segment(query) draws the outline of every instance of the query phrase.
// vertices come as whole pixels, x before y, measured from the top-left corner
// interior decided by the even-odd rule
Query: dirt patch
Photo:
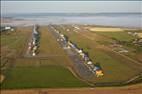
[[[138,37],[142,38],[142,33],[138,33]]]
[[[138,86],[126,87],[119,87],[111,88],[113,87],[107,88],[80,88],[64,89],[29,89],[23,90],[25,89],[19,90],[2,90],[1,94],[141,94],[142,90],[141,87],[142,89],[142,85]]]
[[[4,81],[5,77],[4,75],[0,74],[0,83],[2,83]]]
[[[94,27],[92,28],[87,28],[91,31],[102,32],[123,32],[124,30],[120,28],[116,28],[106,27]]]
[[[140,53],[141,54],[137,54],[136,57],[138,60],[142,62],[142,54]]]

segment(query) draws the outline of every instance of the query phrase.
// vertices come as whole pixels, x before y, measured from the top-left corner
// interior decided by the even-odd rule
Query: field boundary
[[[125,86],[138,83],[142,83],[142,73],[140,73],[127,80],[118,82],[110,82],[98,83],[94,83],[94,87],[106,87],[119,86],[117,87],[121,86]]]

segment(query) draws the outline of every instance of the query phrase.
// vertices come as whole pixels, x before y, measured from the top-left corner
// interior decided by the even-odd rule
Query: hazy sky
[[[142,12],[142,1],[1,1],[1,10],[2,14],[9,13],[37,13],[54,12],[70,12],[68,13],[76,12],[74,13],[83,12],[95,13],[102,12]]]

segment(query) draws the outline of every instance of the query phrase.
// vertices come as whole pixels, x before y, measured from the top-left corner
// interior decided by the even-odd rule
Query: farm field
[[[83,26],[77,25],[79,29],[75,29],[73,25],[49,25],[47,26],[39,26],[38,30],[40,35],[39,43],[38,52],[36,56],[27,56],[26,53],[28,48],[28,44],[31,39],[32,31],[32,27],[16,27],[16,31],[6,34],[2,34],[1,39],[1,43],[2,53],[1,51],[2,58],[1,56],[3,62],[1,66],[2,70],[2,74],[5,78],[2,84],[2,89],[11,89],[34,88],[70,88],[98,86],[116,85],[118,83],[126,83],[132,80],[137,81],[137,75],[141,74],[142,70],[142,62],[138,60],[142,54],[140,51],[137,58],[135,52],[131,52],[134,48],[129,47],[125,46],[125,48],[131,49],[129,53],[120,53],[115,51],[111,46],[116,40],[129,42],[136,37],[128,35],[125,31],[109,32],[105,32],[101,31],[101,32],[90,31]],[[54,29],[50,28],[53,27],[60,32],[68,37],[68,39],[77,45],[78,47],[83,49],[83,51],[87,52],[90,58],[94,64],[99,64],[104,72],[104,76],[100,77],[93,76],[89,81],[89,82],[79,76],[74,67],[75,65],[73,61],[62,47],[61,47],[53,33],[52,33]],[[133,56],[133,58],[130,57]]]

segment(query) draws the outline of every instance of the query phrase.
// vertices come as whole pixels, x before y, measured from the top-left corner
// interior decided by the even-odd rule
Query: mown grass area
[[[39,55],[48,55],[46,56],[50,55],[54,55],[52,56],[57,55],[64,55],[64,53],[60,46],[56,40],[50,32],[49,32],[47,27],[43,26],[39,28],[39,31],[41,35],[40,38],[40,44],[39,51]]]
[[[98,62],[101,66],[104,72],[104,76],[102,78],[98,78],[94,79],[96,80],[96,83],[102,82],[100,83],[107,82],[122,82],[127,80],[133,77],[139,73],[140,71],[133,68],[133,64],[129,63],[131,64],[128,64],[129,61],[125,60],[126,61],[123,61],[116,56],[112,54],[111,55],[108,53],[104,52],[101,50],[94,49],[96,50],[93,51],[92,49],[91,53],[89,50],[90,56],[94,62]],[[92,51],[94,52],[95,54],[92,53]],[[138,65],[137,67],[139,67]]]
[[[11,69],[13,70],[9,71],[9,76],[2,85],[2,88],[5,89],[23,88],[53,88],[70,87],[84,87],[89,86],[83,82],[79,80],[75,77],[73,75],[69,70],[63,67],[57,66],[53,66],[49,65],[51,66],[41,67],[16,67]]]
[[[30,58],[32,59],[28,58],[17,58],[14,63],[13,63],[15,67],[26,67],[39,66],[37,67],[43,66],[54,65],[68,67],[66,66],[70,66],[71,61],[67,59],[69,58],[62,56],[57,56],[55,57],[48,57],[44,59],[40,58],[36,57],[38,58]]]
[[[29,35],[31,31],[31,28],[29,27],[24,28],[24,30],[21,26],[21,28],[16,28],[16,30],[12,32],[10,32],[7,34],[1,34],[0,39],[1,37],[1,47],[6,47],[8,51],[9,48],[12,52],[14,49],[14,54],[19,54],[22,50],[24,48],[25,44],[28,39]],[[3,51],[3,48],[2,49]]]
[[[93,79],[96,80],[93,82],[97,83],[110,82],[119,82],[127,80],[132,77],[136,75],[139,71],[132,68],[133,67],[133,64],[129,63],[131,64],[129,66],[124,62],[120,60],[117,58],[113,57],[108,53],[96,47],[100,45],[96,43],[96,40],[90,40],[90,39],[85,37],[80,34],[84,32],[78,33],[71,31],[65,31],[66,26],[63,28],[59,26],[56,26],[56,30],[57,29],[61,32],[65,34],[65,35],[69,37],[69,41],[70,40],[76,44],[77,44],[79,48],[84,48],[82,49],[86,52],[88,52],[89,56],[94,63],[97,63],[98,62],[101,66],[104,72],[104,76],[99,78],[98,78]],[[127,62],[129,62],[128,60]],[[132,66],[131,68],[130,66],[131,66]]]
[[[17,27],[16,27],[14,31],[10,31],[2,32],[0,38],[1,44],[0,42],[1,49],[0,54],[1,54],[0,58],[1,56],[1,67],[0,65],[1,72],[0,74],[4,76],[4,78],[7,78],[7,72],[9,71],[10,67],[11,66],[12,66],[15,59],[15,58],[23,55],[22,53],[24,50],[25,45],[29,37],[29,35],[31,31],[31,27],[24,27],[26,28],[20,27],[21,28]]]
[[[72,62],[64,51],[62,47],[61,49],[61,47],[55,38],[49,30],[47,26],[41,26],[39,29],[40,34],[41,34],[40,42],[39,46],[40,44],[38,56],[43,57],[41,56],[46,57],[47,57],[47,59],[52,61],[53,62],[58,64],[70,66],[72,63],[70,62]]]
[[[130,35],[126,32],[94,32],[96,33],[110,38],[120,41],[130,41],[134,39],[135,37],[131,35]]]

